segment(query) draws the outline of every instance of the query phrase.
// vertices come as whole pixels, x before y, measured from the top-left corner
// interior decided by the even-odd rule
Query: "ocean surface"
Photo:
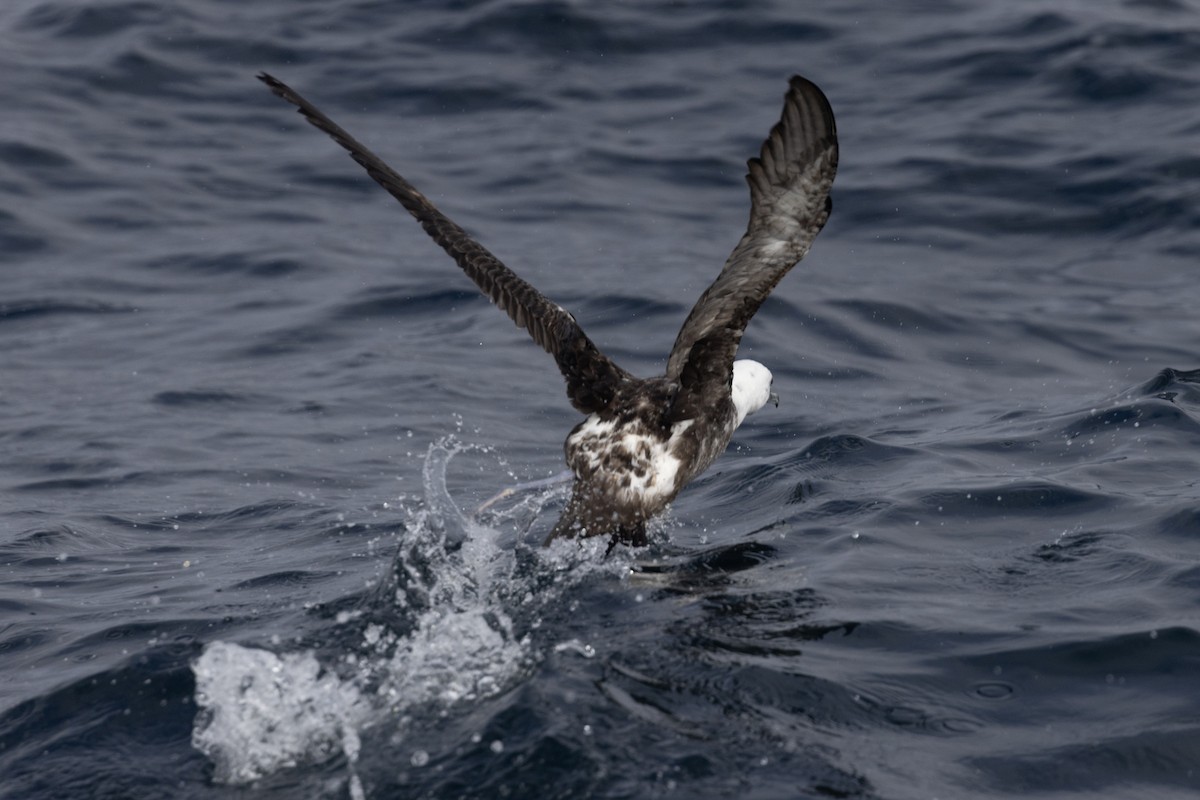
[[[1197,0],[548,2],[5,0],[0,15],[0,799],[195,798],[1196,798],[1200,788],[1200,4]],[[264,69],[295,87],[382,156],[519,273],[573,312],[598,346],[635,374],[658,374],[681,321],[745,229],[745,165],[778,117],[791,74],[820,84],[836,112],[842,151],[829,225],[750,325],[741,352],[770,366],[782,404],[749,418],[722,459],[682,494],[642,550],[566,543],[539,548],[564,501],[561,485],[500,492],[562,471],[562,439],[577,421],[552,360],[487,302],[416,224],[337,147],[254,80]]]

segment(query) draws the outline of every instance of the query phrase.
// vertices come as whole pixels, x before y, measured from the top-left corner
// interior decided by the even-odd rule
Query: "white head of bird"
[[[732,400],[737,413],[736,425],[740,425],[748,415],[757,411],[769,402],[773,402],[778,407],[779,397],[771,391],[773,377],[769,369],[759,362],[746,359],[733,362],[732,383]]]

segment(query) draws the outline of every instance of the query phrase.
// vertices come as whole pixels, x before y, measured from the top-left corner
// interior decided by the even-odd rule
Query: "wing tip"
[[[782,128],[789,122],[803,129],[806,140],[815,138],[812,144],[827,140],[836,146],[836,120],[830,102],[821,88],[814,82],[799,75],[793,75],[789,80],[789,90],[786,95],[784,110],[778,127]],[[792,131],[794,135],[801,131]]]
[[[786,163],[799,160],[806,161],[816,157],[821,150],[836,164],[838,147],[835,117],[827,97],[816,83],[800,75],[791,76],[780,120],[772,127],[758,155],[748,160],[746,178],[751,187],[763,188],[782,179],[781,169],[786,171]]]
[[[320,116],[320,112],[313,107],[292,88],[266,71],[261,71],[255,77],[268,87],[272,93],[287,102],[297,107],[297,110],[313,121],[312,116]]]
[[[800,75],[796,74],[789,79],[789,90],[787,94],[787,101],[798,104],[807,101],[811,101],[821,113],[821,115],[832,127],[835,121],[830,102],[821,88],[814,82]]]
[[[278,95],[283,96],[291,90],[284,83],[265,71],[257,73],[256,78],[266,85],[274,93]]]

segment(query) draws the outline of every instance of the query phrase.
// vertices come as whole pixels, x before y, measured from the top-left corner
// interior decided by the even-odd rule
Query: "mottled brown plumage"
[[[606,535],[631,544],[645,543],[645,521],[662,510],[691,479],[707,468],[724,449],[745,415],[761,407],[769,394],[770,374],[761,364],[733,360],[746,326],[775,285],[805,254],[830,215],[829,191],[836,172],[838,154],[835,121],[827,100],[814,83],[797,76],[791,79],[781,119],[763,144],[760,155],[748,162],[752,206],[747,230],[716,279],[697,301],[675,340],[664,376],[638,380],[597,349],[571,315],[520,278],[443,214],[412,185],[300,95],[276,79],[263,73],[258,78],[350,153],[375,181],[396,198],[492,301],[554,357],[564,377],[572,406],[589,416],[569,434],[564,448],[575,479],[571,498],[550,537]]]

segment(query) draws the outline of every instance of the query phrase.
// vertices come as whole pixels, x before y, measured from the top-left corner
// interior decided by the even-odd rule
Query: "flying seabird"
[[[646,544],[645,524],[725,450],[736,427],[774,398],[770,370],[754,360],[733,360],[745,328],[772,289],[807,252],[831,213],[830,191],[839,161],[835,122],[828,100],[815,84],[797,75],[791,78],[780,121],[771,129],[758,157],[748,160],[751,207],[748,228],[720,273],[695,304],[679,332],[662,376],[637,379],[594,346],[571,314],[524,281],[441,212],[411,184],[299,94],[265,72],[258,76],[275,94],[294,105],[309,122],[330,136],[407,210],[490,299],[555,359],[566,382],[569,401],[586,418],[571,431],[565,442],[566,461],[574,476],[572,495],[546,543],[558,537],[610,536],[613,543]]]

